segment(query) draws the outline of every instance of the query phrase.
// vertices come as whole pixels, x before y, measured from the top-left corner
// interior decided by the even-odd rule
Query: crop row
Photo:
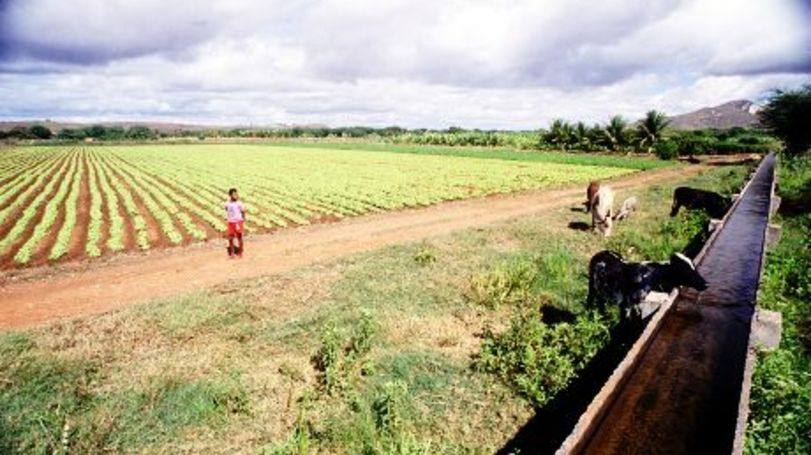
[[[151,146],[70,148],[56,147],[16,148],[0,157],[0,261],[12,258],[17,264],[82,256],[95,257],[129,248],[145,250],[161,245],[176,245],[220,236],[224,226],[224,205],[229,187],[237,187],[248,209],[247,232],[265,232],[289,226],[389,210],[430,205],[442,201],[579,183],[631,172],[626,169],[593,166],[375,152],[240,145],[213,146]]]

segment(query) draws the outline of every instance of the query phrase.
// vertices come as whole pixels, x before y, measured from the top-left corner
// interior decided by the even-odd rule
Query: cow
[[[591,201],[592,229],[601,233],[606,237],[611,235],[614,214],[613,207],[614,195],[613,191],[610,187],[603,185],[599,189],[594,196]]]
[[[640,321],[642,313],[640,305],[651,291],[669,292],[677,286],[688,286],[700,291],[707,289],[707,283],[696,269],[692,261],[681,253],[674,253],[667,263],[649,262],[633,263],[625,262],[621,255],[613,251],[605,250],[594,255],[589,264],[589,286],[587,302],[587,308],[597,307],[600,312],[604,314],[606,310],[606,303],[619,305],[622,319],[626,321]]]
[[[586,200],[584,204],[586,208],[586,212],[591,212],[591,202],[594,197],[598,191],[600,187],[600,181],[591,181],[587,187],[586,196]]]
[[[636,196],[632,196],[623,201],[618,212],[614,217],[614,220],[623,220],[629,217],[631,213],[635,212],[639,207],[639,201]]]
[[[679,187],[674,190],[674,197],[670,216],[673,217],[677,215],[681,207],[683,206],[689,209],[697,209],[706,211],[709,216],[718,219],[722,218],[727,210],[731,202],[730,199],[714,192],[686,187]]]

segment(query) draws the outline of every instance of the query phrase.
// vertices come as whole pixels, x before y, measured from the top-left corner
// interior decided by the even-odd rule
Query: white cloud
[[[306,123],[525,128],[534,128],[556,117],[601,121],[618,112],[633,118],[652,107],[675,113],[735,98],[755,98],[773,86],[795,86],[809,80],[811,61],[809,15],[799,1],[666,0],[586,1],[450,1],[402,0],[371,2],[316,0],[304,2],[264,2],[257,0],[194,2],[72,0],[16,0],[0,9],[0,118],[42,117],[82,119],[155,119],[215,123]]]

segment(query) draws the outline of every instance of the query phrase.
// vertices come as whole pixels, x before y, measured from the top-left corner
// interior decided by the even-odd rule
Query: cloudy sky
[[[137,119],[229,124],[324,123],[335,126],[360,124],[429,127],[537,128],[556,118],[603,121],[616,112],[634,119],[652,107],[673,114],[738,98],[758,99],[771,87],[794,87],[811,82],[811,2],[807,0],[440,0],[208,0],[0,0],[0,119],[127,120]]]

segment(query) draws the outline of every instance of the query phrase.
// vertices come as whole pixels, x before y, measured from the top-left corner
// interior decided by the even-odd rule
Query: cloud
[[[146,118],[209,123],[308,123],[437,126],[457,125],[482,127],[535,128],[556,117],[602,121],[615,112],[634,118],[651,107],[675,113],[735,98],[754,98],[774,86],[795,86],[809,80],[811,73],[811,31],[808,9],[798,0],[700,0],[516,1],[410,0],[364,1],[327,0],[289,1],[229,0],[158,2],[154,0],[0,0],[0,118],[43,117],[81,119]]]
[[[219,30],[216,5],[212,8],[202,8],[192,0],[183,0],[171,2],[152,0],[141,0],[134,2],[123,0],[89,0],[75,1],[53,0],[8,1],[0,19],[3,48],[6,55],[17,57],[30,57],[44,61],[83,64],[105,63],[114,60],[158,53],[169,53],[183,50],[214,37]]]

